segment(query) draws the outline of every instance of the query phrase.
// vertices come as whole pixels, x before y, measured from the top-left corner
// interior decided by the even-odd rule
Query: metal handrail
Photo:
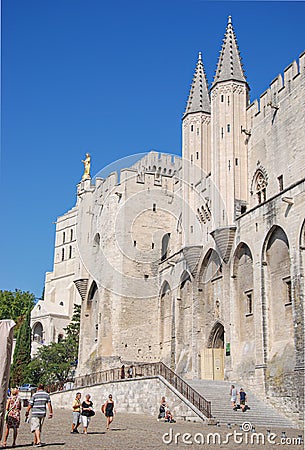
[[[156,362],[152,363],[146,363],[133,365],[133,377],[150,376],[162,376],[167,381],[191,403],[208,418],[212,418],[211,409],[211,402],[206,400],[201,394],[194,389],[184,380],[172,370],[162,362]],[[74,383],[74,387],[77,388],[90,385],[90,386],[108,382],[121,380],[121,368],[113,368],[80,376],[75,378]]]

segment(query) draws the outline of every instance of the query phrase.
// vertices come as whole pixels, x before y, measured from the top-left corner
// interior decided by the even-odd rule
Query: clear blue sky
[[[129,1],[75,0],[2,0],[2,141],[1,164],[1,246],[0,289],[16,289],[29,290],[39,297],[43,288],[45,271],[52,271],[55,219],[74,206],[76,188],[83,171],[82,160],[88,150],[92,156],[92,174],[96,173],[106,165],[127,155],[152,150],[181,154],[181,120],[199,51],[203,52],[203,60],[210,84],[212,81],[227,22],[227,16],[231,14],[253,100],[259,96],[276,76],[305,50],[305,2],[234,2],[178,0]]]

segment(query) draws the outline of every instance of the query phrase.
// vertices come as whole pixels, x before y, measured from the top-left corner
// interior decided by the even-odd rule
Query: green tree
[[[74,312],[70,324],[65,328],[66,334],[65,338],[61,341],[57,343],[53,343],[47,346],[42,346],[39,348],[36,356],[27,367],[26,374],[27,380],[34,384],[43,383],[47,385],[58,384],[62,385],[66,382],[71,379],[72,373],[77,362],[79,340],[80,320],[80,306],[74,304]]]
[[[27,314],[28,310],[30,310],[34,307],[35,301],[35,295],[29,292],[24,292],[20,290],[10,291],[4,291],[0,290],[0,319],[10,319],[14,320],[16,324],[15,331],[15,336]]]
[[[31,361],[31,328],[30,326],[31,310],[29,307],[24,319],[22,321],[18,331],[17,336],[16,344],[13,357],[13,363],[11,369],[11,385],[16,386],[20,384],[24,380],[24,376],[25,370]]]

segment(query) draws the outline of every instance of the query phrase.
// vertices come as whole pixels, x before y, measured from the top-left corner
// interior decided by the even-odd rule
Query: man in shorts
[[[239,396],[240,398],[240,405],[243,413],[244,412],[245,412],[247,408],[246,407],[247,396],[245,390],[244,392],[243,388],[240,388]]]
[[[50,395],[44,390],[44,385],[40,384],[38,387],[37,392],[33,394],[33,395],[29,401],[29,405],[25,414],[27,418],[31,409],[31,432],[34,433],[34,447],[38,447],[42,446],[41,441],[41,432],[43,423],[46,416],[46,405],[48,405],[49,413],[49,418],[52,418],[53,414]]]

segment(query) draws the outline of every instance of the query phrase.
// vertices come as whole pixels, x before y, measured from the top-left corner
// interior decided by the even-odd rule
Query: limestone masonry
[[[60,339],[71,317],[74,303],[82,304],[79,361],[76,375],[142,362],[162,361],[184,378],[223,379],[244,383],[259,395],[286,412],[302,415],[304,399],[304,282],[305,244],[305,52],[272,81],[269,88],[253,103],[249,104],[249,88],[243,69],[232,22],[229,18],[214,80],[209,91],[201,54],[198,59],[182,124],[182,157],[150,152],[132,165],[102,178],[84,179],[77,185],[77,205],[57,220],[53,272],[46,274],[44,300],[37,303],[32,314],[32,325],[35,347]]]

